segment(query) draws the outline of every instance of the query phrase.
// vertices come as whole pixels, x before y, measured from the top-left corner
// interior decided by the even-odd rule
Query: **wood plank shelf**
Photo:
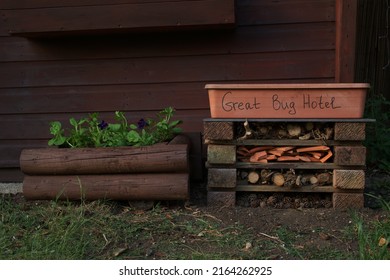
[[[324,145],[328,146],[351,145],[361,145],[361,141],[348,141],[326,140],[321,139],[315,140],[310,140],[288,139],[247,139],[245,140],[208,140],[206,144],[215,144],[226,145],[230,144],[234,145],[251,146],[276,146],[274,147],[281,146],[311,146]]]
[[[356,166],[347,166],[349,167],[337,165],[333,163],[306,163],[302,162],[298,163],[293,162],[283,163],[272,162],[268,163],[255,163],[241,162],[237,162],[231,165],[227,164],[211,164],[208,162],[206,162],[206,168],[223,168],[229,166],[230,168],[247,169],[306,169],[304,170],[314,169],[318,170],[325,169],[333,169],[331,170],[340,169],[356,169]],[[364,167],[358,166],[360,169]]]
[[[334,187],[332,186],[315,186],[293,187],[280,187],[273,185],[250,185],[243,183],[239,182],[237,185],[235,190],[239,192],[285,192],[292,193],[290,192],[296,193],[294,192],[303,193],[333,193],[334,191]]]
[[[338,122],[347,123],[372,123],[377,121],[375,119],[361,118],[321,118],[317,119],[313,118],[308,119],[308,118],[285,119],[275,118],[262,119],[250,118],[207,118],[202,121],[207,122],[243,122],[247,121],[250,122],[273,123],[273,122],[280,123],[278,122],[283,123],[312,122],[325,123],[330,122],[334,123]]]

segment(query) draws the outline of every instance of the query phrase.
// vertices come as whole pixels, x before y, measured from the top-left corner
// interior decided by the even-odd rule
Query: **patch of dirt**
[[[358,258],[358,250],[356,236],[353,227],[353,215],[357,215],[366,221],[382,221],[390,219],[389,211],[382,210],[376,199],[366,200],[366,208],[354,211],[348,210],[332,209],[329,204],[330,200],[328,196],[313,195],[306,198],[301,195],[290,197],[277,195],[272,199],[272,203],[268,203],[268,199],[259,194],[247,194],[237,198],[237,207],[216,207],[206,205],[206,186],[204,182],[191,185],[191,200],[185,203],[181,202],[159,202],[169,216],[169,211],[183,211],[188,214],[181,215],[179,219],[188,219],[189,223],[194,217],[194,213],[201,213],[202,217],[216,221],[225,229],[238,226],[251,233],[251,239],[242,245],[243,249],[262,246],[268,241],[276,246],[263,249],[268,259],[295,259],[302,258],[309,259],[328,258],[335,251],[334,258],[345,258],[340,252],[345,252],[345,256]],[[376,196],[380,196],[390,201],[389,188],[385,186],[390,180],[383,178],[371,179],[366,191]],[[47,203],[43,201],[25,201],[23,195],[14,195],[14,202],[23,204],[25,209]],[[142,255],[152,258],[170,258],[164,255],[159,256],[151,250],[154,245],[143,244],[145,251]],[[194,240],[199,251],[211,250],[209,242],[203,242],[197,235]],[[131,208],[141,212],[150,211],[150,203],[145,204],[131,203]],[[185,240],[191,240],[189,236],[181,236],[182,232],[173,230],[170,234],[169,239],[179,238]],[[154,243],[168,239],[166,234],[161,232],[161,236],[153,236]],[[117,208],[119,214],[123,209],[123,204],[127,202],[119,202]],[[239,254],[236,258],[242,258]]]
[[[245,193],[237,195],[236,207],[214,207],[206,205],[206,186],[201,184],[196,186],[197,191],[193,191],[192,204],[199,207],[203,211],[223,222],[226,227],[239,224],[248,229],[258,233],[259,238],[275,241],[275,232],[282,230],[293,234],[292,239],[295,243],[291,246],[300,250],[311,247],[305,258],[318,258],[325,251],[340,250],[353,255],[358,259],[358,245],[353,227],[353,215],[357,215],[365,221],[369,222],[386,220],[390,218],[389,212],[383,210],[379,198],[390,203],[390,176],[385,174],[369,174],[367,178],[365,193],[365,208],[357,210],[343,209],[332,209],[331,194],[320,195],[316,194],[309,195],[295,194],[275,194]],[[277,250],[272,258],[279,259],[295,259],[287,251]],[[339,254],[334,258],[343,258]],[[312,253],[314,247],[316,252]]]

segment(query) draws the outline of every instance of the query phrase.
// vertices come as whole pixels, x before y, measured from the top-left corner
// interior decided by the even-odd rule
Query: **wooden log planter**
[[[23,183],[23,194],[28,199],[63,199],[76,200],[83,199],[90,200],[101,199],[124,200],[187,200],[189,193],[189,172],[188,161],[189,139],[180,134],[168,143],[162,143],[151,146],[137,147],[91,148],[50,148],[28,149],[23,150],[20,157],[20,165],[25,177]]]

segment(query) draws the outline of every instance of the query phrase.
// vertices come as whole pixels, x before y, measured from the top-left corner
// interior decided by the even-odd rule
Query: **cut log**
[[[256,184],[259,181],[260,177],[259,173],[256,171],[251,171],[248,175],[248,182],[252,184]]]
[[[310,184],[313,185],[317,185],[318,183],[318,178],[315,176],[311,176],[310,179]]]
[[[49,148],[27,149],[23,150],[20,156],[20,165],[21,169],[25,174],[32,175],[68,175],[73,174],[77,175],[84,174],[144,173],[183,172],[188,170],[188,144],[167,145],[161,144],[152,146],[138,147],[93,148]]]
[[[257,129],[258,134],[262,136],[268,135],[268,134],[270,130],[267,126],[258,126]]]
[[[311,183],[311,178],[316,176],[312,175],[313,174],[305,174],[307,175],[303,175],[301,178],[301,181],[302,185],[307,186],[305,185],[310,185]]]
[[[285,181],[285,179],[282,173],[276,172],[278,173],[274,173],[272,177],[272,182],[277,186],[282,187],[284,185]]]
[[[188,199],[189,192],[188,189],[188,182],[189,178],[188,174],[182,173],[162,174],[128,174],[106,175],[81,175],[77,176],[73,175],[61,176],[25,176],[23,184],[23,195],[28,199],[53,199],[78,200],[82,199],[89,200],[105,199],[118,200],[183,200]]]
[[[331,183],[333,179],[331,174],[327,172],[323,172],[325,173],[321,173],[316,176],[318,180],[318,185],[323,185]]]
[[[270,170],[266,169],[262,169],[260,173],[261,181],[262,184],[270,184],[271,178],[273,176],[274,172]]]
[[[305,129],[308,131],[312,131],[314,128],[314,124],[312,122],[309,122],[305,123]]]
[[[301,182],[302,176],[303,175],[298,175],[296,179],[295,185],[299,187],[302,186],[302,180]]]
[[[285,181],[284,186],[288,187],[292,187],[296,185],[296,181],[297,177],[295,174],[295,172],[291,171],[287,171],[284,175]]]
[[[238,174],[239,172],[238,177],[242,180],[246,180],[248,177],[249,173],[247,171],[243,170],[238,170]]]
[[[288,124],[287,126],[287,130],[290,137],[297,137],[301,134],[302,130],[300,125],[298,124]]]

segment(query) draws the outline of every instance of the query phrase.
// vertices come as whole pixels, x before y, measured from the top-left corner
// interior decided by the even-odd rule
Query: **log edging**
[[[20,156],[20,162],[21,170],[25,175],[23,183],[23,193],[26,199],[61,199],[78,200],[82,199],[91,200],[102,199],[125,200],[186,200],[189,196],[189,138],[181,135],[176,137],[170,143],[160,143],[152,146],[134,147],[88,148],[49,148],[27,149],[23,150]]]

